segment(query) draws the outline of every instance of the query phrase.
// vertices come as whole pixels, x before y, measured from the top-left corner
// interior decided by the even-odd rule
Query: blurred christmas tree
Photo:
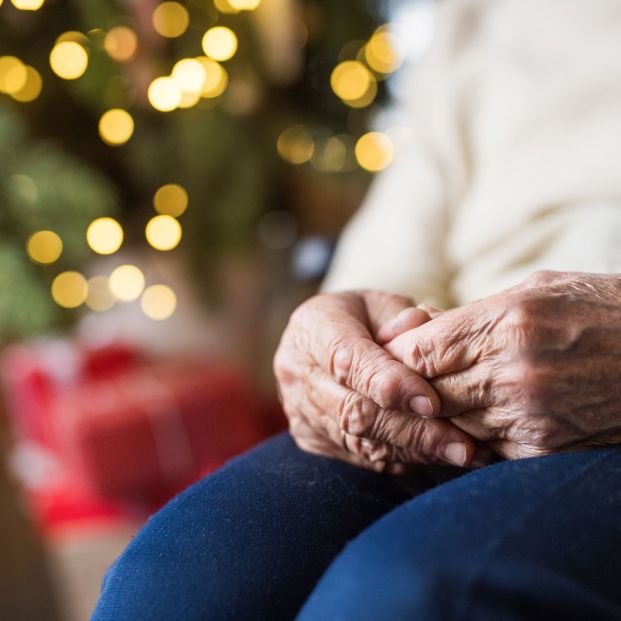
[[[382,93],[382,80],[402,62],[397,43],[387,28],[377,29],[384,6],[376,2],[315,0],[189,0],[185,3],[146,0],[0,0],[0,284],[0,334],[4,339],[25,336],[67,322],[72,317],[58,306],[77,307],[86,299],[86,283],[78,278],[64,282],[70,299],[50,295],[50,283],[64,270],[78,270],[96,253],[113,254],[124,240],[119,229],[103,227],[87,240],[86,231],[92,220],[111,215],[120,220],[127,244],[147,244],[159,252],[175,249],[183,232],[182,250],[203,276],[225,253],[245,251],[257,243],[257,223],[268,210],[294,211],[301,188],[348,183],[362,191],[368,181],[365,171],[378,171],[390,161],[391,147],[386,136],[366,132],[371,109]]]

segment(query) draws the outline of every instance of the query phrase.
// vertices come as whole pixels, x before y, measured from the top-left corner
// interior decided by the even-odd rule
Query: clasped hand
[[[401,473],[414,463],[449,463],[467,467],[482,465],[498,457],[514,459],[621,442],[621,280],[620,276],[577,273],[537,272],[517,287],[447,312],[415,306],[408,298],[372,291],[318,295],[301,305],[292,316],[274,360],[274,369],[291,433],[301,449],[380,471]]]

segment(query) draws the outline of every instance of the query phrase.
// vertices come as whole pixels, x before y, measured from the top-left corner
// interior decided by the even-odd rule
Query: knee
[[[399,533],[395,531],[393,542],[379,541],[371,534],[365,532],[345,549],[324,575],[303,608],[297,621],[319,621],[325,619],[338,619],[342,621],[359,621],[383,619],[394,621],[408,621],[419,618],[428,621],[437,621],[455,617],[455,607],[464,592],[464,584],[468,575],[468,564],[463,551],[456,550],[452,557],[438,549],[439,556],[431,557],[425,549],[407,546],[407,553],[400,543]]]

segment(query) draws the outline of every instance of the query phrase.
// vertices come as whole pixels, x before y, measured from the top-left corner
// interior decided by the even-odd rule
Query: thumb
[[[394,357],[423,377],[428,379],[467,369],[475,363],[479,355],[478,336],[473,328],[473,322],[466,306],[445,313],[422,325],[403,333],[384,345],[385,349]]]

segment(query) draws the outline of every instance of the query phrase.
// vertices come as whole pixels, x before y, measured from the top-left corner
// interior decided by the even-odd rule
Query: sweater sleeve
[[[403,96],[396,106],[407,124],[396,134],[394,160],[374,181],[363,205],[354,216],[341,236],[330,270],[323,284],[323,291],[370,288],[413,296],[418,303],[424,301],[443,306],[448,304],[449,278],[445,256],[448,204],[455,192],[461,168],[453,118],[454,99],[451,94],[451,65],[448,60],[451,35],[450,24],[443,20],[440,8],[432,43],[424,57],[401,77],[405,86]]]

